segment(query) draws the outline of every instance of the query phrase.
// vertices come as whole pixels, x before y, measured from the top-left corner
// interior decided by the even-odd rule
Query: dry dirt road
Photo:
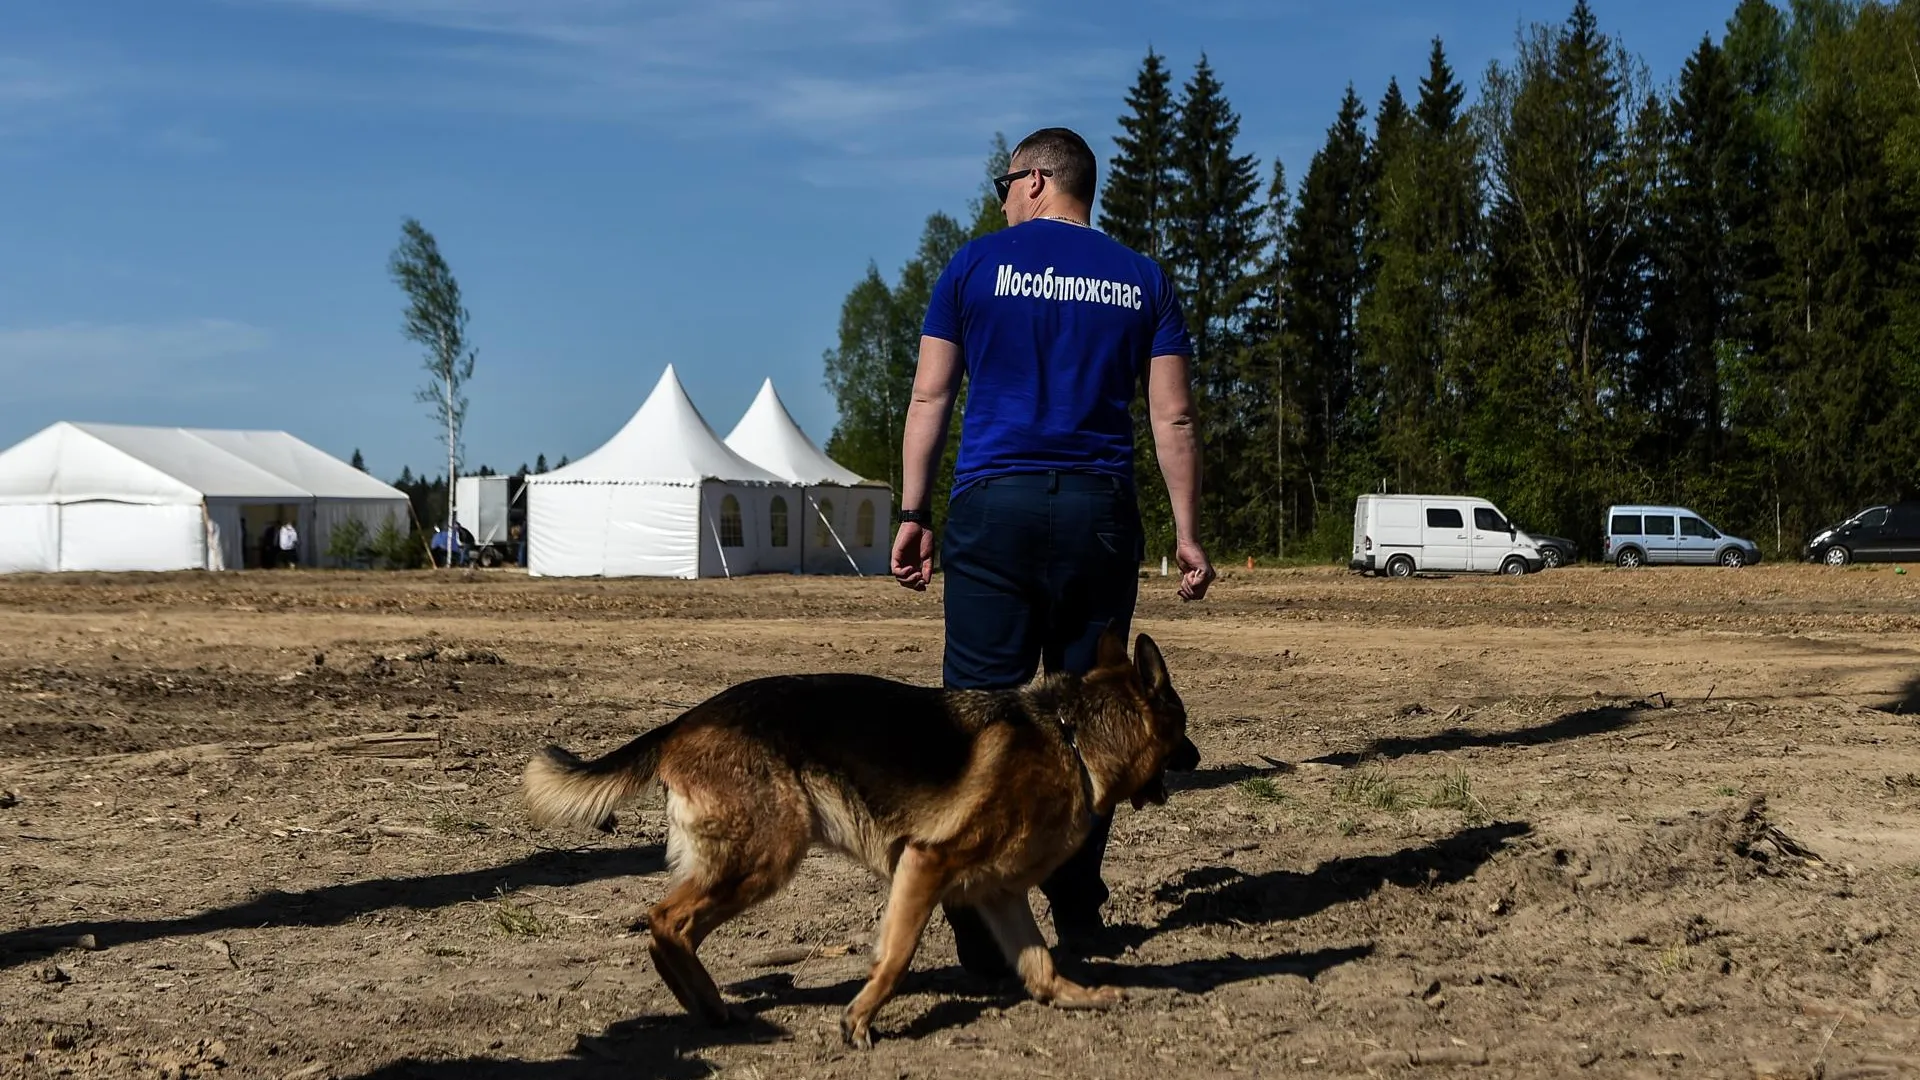
[[[243,574],[4,579],[0,597],[0,1076],[400,1078],[958,1077],[1473,1076],[1863,1077],[1920,1075],[1920,574],[1768,565],[1739,571],[1568,569],[1522,579],[1374,580],[1325,571],[1236,571],[1205,604],[1179,606],[1163,581],[1148,581],[1139,624],[1163,642],[1206,760],[1163,807],[1121,814],[1109,863],[1110,915],[1134,949],[1079,971],[1129,992],[1113,1013],[1058,1013],[962,975],[943,928],[931,930],[903,995],[882,1013],[873,1052],[843,1051],[836,1018],[859,984],[881,891],[832,855],[813,856],[789,892],[717,933],[704,955],[753,1022],[720,1034],[691,1028],[653,972],[632,924],[662,890],[660,813],[643,807],[609,837],[532,832],[514,798],[525,755],[546,740],[597,753],[733,682],[769,672],[867,671],[930,683],[938,678],[939,602],[878,581],[567,582],[502,574]]]

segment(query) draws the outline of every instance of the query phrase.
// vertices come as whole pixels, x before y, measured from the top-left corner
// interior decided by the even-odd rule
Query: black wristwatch
[[[931,512],[927,510],[913,510],[903,509],[897,514],[900,524],[911,523],[927,526],[934,524]]]

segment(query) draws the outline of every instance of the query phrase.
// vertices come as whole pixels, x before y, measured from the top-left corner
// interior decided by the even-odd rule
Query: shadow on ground
[[[96,948],[105,949],[154,939],[260,927],[335,926],[374,911],[396,908],[419,910],[451,906],[530,886],[570,885],[592,880],[656,873],[664,868],[662,845],[650,844],[629,848],[539,851],[510,863],[477,870],[408,877],[377,878],[293,892],[271,891],[234,905],[187,916],[161,919],[76,921],[52,926],[23,928],[0,933],[0,969],[43,958],[73,946],[81,935],[94,935]]]

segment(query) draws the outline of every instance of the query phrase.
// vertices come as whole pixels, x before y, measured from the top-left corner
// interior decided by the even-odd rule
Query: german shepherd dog
[[[1120,801],[1165,803],[1164,771],[1196,768],[1199,753],[1185,733],[1186,715],[1156,644],[1142,633],[1129,662],[1124,638],[1110,630],[1100,641],[1097,667],[1085,676],[1052,674],[1019,691],[957,691],[918,687],[866,675],[830,674],[762,678],[732,687],[599,759],[585,762],[558,746],[546,747],[527,764],[523,792],[534,824],[611,827],[614,811],[656,778],[665,786],[671,889],[649,913],[650,957],[682,1007],[708,1024],[726,1024],[733,1016],[695,950],[718,926],[785,887],[815,843],[846,853],[891,883],[869,980],[842,1016],[842,1035],[852,1047],[871,1048],[871,1022],[905,975],[934,907],[944,901],[976,907],[1034,999],[1067,1008],[1106,1008],[1124,999],[1118,989],[1080,987],[1058,974],[1028,903],[1028,893],[1080,847],[1097,815],[1109,815]]]

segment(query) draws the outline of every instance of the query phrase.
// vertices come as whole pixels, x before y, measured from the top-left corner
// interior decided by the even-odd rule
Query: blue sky
[[[1564,20],[1572,0],[1154,0],[1029,4],[1000,0],[167,0],[5,0],[0,22],[0,448],[58,419],[287,429],[343,457],[358,446],[383,478],[441,458],[431,423],[410,395],[420,381],[417,349],[399,336],[400,299],[384,268],[406,214],[435,232],[466,293],[479,354],[465,460],[506,471],[540,454],[580,456],[619,428],[671,361],[709,422],[724,435],[770,375],[807,432],[823,443],[834,422],[819,357],[834,341],[840,300],[872,259],[890,274],[910,251],[929,211],[961,209],[976,189],[991,136],[1059,123],[1081,129],[1105,159],[1125,92],[1148,45],[1167,55],[1181,79],[1204,49],[1243,117],[1243,150],[1284,161],[1296,183],[1349,81],[1371,103],[1395,74],[1409,90],[1424,72],[1429,39],[1439,34],[1470,88],[1490,61],[1507,59],[1520,24]],[[1668,83],[1704,31],[1720,32],[1733,1],[1593,0],[1601,21]]]

